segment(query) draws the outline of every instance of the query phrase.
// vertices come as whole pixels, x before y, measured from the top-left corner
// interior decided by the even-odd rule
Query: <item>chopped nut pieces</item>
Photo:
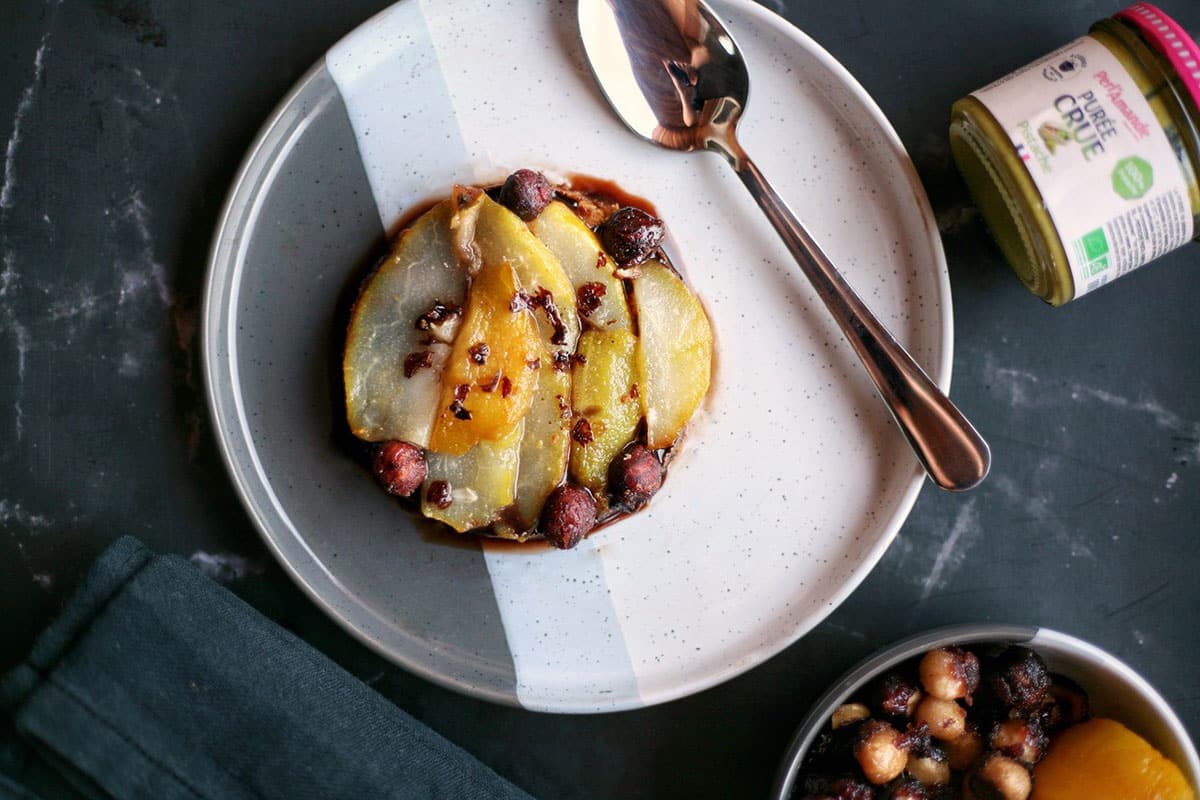
[[[452,505],[453,501],[451,488],[448,482],[440,480],[431,482],[426,492],[426,497],[427,501],[436,507],[443,510],[447,509]]]
[[[432,367],[433,361],[432,353],[428,351],[419,351],[409,354],[405,359],[403,369],[403,373],[406,378],[410,378],[420,370]]]
[[[490,349],[486,343],[479,342],[472,345],[468,350],[469,356],[472,362],[479,365],[486,364]]]
[[[602,300],[607,290],[604,284],[597,282],[589,282],[580,286],[577,291],[577,302],[580,314],[586,317],[590,316],[601,307]]]

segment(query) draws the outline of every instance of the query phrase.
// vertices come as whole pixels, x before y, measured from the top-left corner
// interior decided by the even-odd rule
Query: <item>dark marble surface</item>
[[[765,792],[794,725],[829,681],[877,645],[949,621],[998,620],[1045,624],[1089,639],[1128,660],[1165,694],[1195,735],[1200,734],[1198,523],[1200,519],[1200,291],[1195,244],[1074,305],[1052,310],[1024,290],[999,258],[949,161],[945,129],[952,100],[1085,31],[1090,22],[1117,11],[1118,3],[1080,0],[1052,4],[942,0],[911,4],[848,0],[839,3],[767,2],[821,42],[857,76],[891,119],[916,162],[939,214],[955,291],[956,343],[953,395],[993,444],[996,465],[986,485],[964,497],[924,490],[898,540],[863,586],[811,635],[753,672],[696,696],[651,709],[596,717],[542,715],[489,705],[427,684],[370,654],[325,618],[271,561],[240,507],[211,440],[197,364],[197,320],[206,251],[219,206],[245,149],[272,107],[324,49],[384,4],[384,0],[200,3],[101,0],[88,3],[8,0],[0,5],[0,258],[0,667],[12,664],[65,600],[89,561],[120,533],[134,533],[156,549],[181,553],[427,723],[539,797],[753,797]],[[1194,0],[1160,0],[1160,5],[1192,29],[1200,28]]]

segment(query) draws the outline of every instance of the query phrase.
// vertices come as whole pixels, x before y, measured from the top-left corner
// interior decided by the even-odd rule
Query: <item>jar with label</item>
[[[950,134],[953,155],[985,220],[1011,266],[1034,293],[1057,307],[1194,240],[1200,219],[1200,49],[1178,23],[1149,3],[1139,3],[1095,24],[1086,35],[957,102],[953,108]]]

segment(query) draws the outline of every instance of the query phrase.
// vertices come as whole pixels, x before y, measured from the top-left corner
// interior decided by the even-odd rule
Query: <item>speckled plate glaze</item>
[[[392,660],[438,683],[491,700],[547,711],[599,712],[660,703],[713,685],[758,664],[814,627],[858,585],[893,538],[921,488],[922,472],[849,349],[734,175],[712,155],[664,152],[633,138],[610,112],[582,60],[572,4],[548,0],[402,0],[349,35],[306,75],[268,122],[242,167],[214,241],[204,317],[204,357],[212,412],[231,473],[266,542],[303,588],[348,630]],[[452,182],[490,182],[521,166],[607,177],[656,203],[668,225],[681,268],[707,306],[718,340],[714,384],[663,490],[646,512],[599,532],[568,553],[425,535],[332,440],[333,420],[342,412],[330,389],[336,308],[404,210],[446,192]],[[811,39],[749,0],[716,0],[714,5],[739,41],[752,73],[752,99],[742,127],[744,143],[856,287],[944,389],[949,381],[952,325],[946,266],[933,218],[912,165],[882,113],[849,74]]]

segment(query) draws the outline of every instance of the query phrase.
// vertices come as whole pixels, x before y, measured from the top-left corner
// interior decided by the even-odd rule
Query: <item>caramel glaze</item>
[[[395,242],[403,232],[414,224],[416,220],[446,198],[442,197],[435,197],[419,202],[407,210],[388,230],[387,237],[389,242]]]
[[[598,200],[613,202],[620,206],[630,206],[635,207],[657,218],[658,214],[655,206],[648,200],[628,192],[612,181],[584,174],[570,173],[567,177],[567,187]]]
[[[434,198],[414,205],[390,229],[383,244],[383,255],[374,255],[365,267],[360,264],[342,291],[336,310],[330,374],[331,394],[335,401],[332,406],[342,411],[334,418],[332,439],[370,474],[376,444],[360,440],[351,433],[347,422],[341,364],[350,315],[362,287],[391,252],[387,245],[393,242],[419,218],[444,198]],[[518,538],[498,535],[491,525],[458,534],[446,526],[421,516],[419,492],[410,498],[394,498],[404,509],[416,515],[424,524],[420,526],[422,535],[431,540],[461,546],[467,534],[488,537],[491,549],[552,550],[552,546],[540,536],[536,527],[524,531],[512,505],[500,510],[498,522],[520,533]],[[561,190],[584,195],[596,201],[634,207],[658,217],[657,208],[649,200],[626,191],[613,181],[583,174],[571,173],[565,185],[558,185],[557,197],[573,208],[576,202]],[[609,498],[596,498],[602,509],[587,537],[641,510],[610,503]],[[665,484],[674,452],[686,434],[686,430],[670,446],[653,451],[663,467]],[[630,279],[622,279],[635,333],[640,334]],[[679,274],[668,254],[660,246],[651,256]],[[642,420],[632,443],[646,444],[646,421]],[[479,186],[495,200],[502,184]],[[379,244],[370,252],[379,254]],[[559,485],[568,482],[565,474]]]

